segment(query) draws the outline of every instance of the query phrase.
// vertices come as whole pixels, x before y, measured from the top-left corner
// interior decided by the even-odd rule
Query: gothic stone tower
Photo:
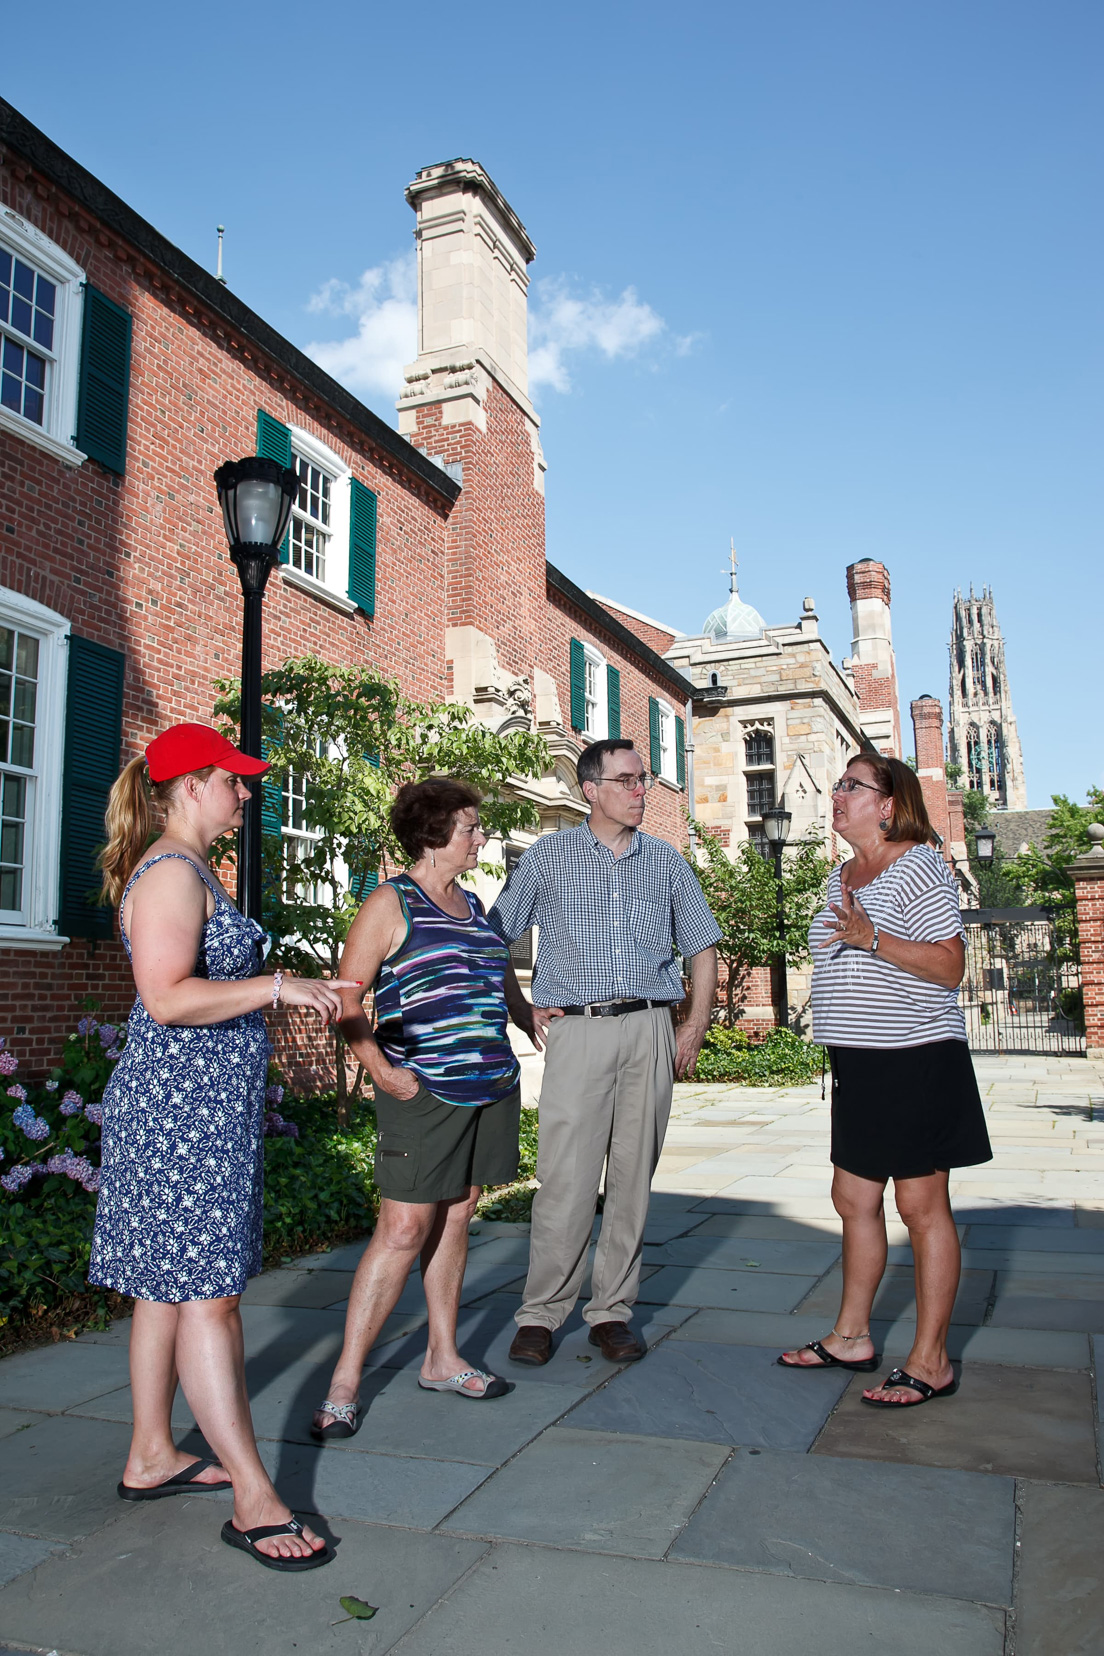
[[[962,787],[984,793],[994,809],[1025,810],[1027,805],[1022,755],[1009,689],[1002,636],[995,612],[991,587],[986,587],[978,597],[971,586],[968,599],[956,590],[950,646],[949,747],[951,761],[963,767]]]

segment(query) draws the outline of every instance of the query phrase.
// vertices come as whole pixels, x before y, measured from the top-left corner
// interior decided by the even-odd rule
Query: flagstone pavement
[[[467,1361],[502,1372],[514,1385],[508,1397],[481,1405],[416,1389],[424,1309],[414,1280],[365,1371],[366,1423],[354,1439],[319,1451],[308,1440],[309,1415],[325,1391],[359,1243],[260,1276],[243,1299],[250,1391],[262,1453],[286,1499],[339,1545],[336,1563],[306,1575],[278,1576],[219,1543],[228,1496],[186,1496],[135,1508],[114,1496],[128,1440],[127,1325],[0,1361],[0,1650],[79,1656],[211,1656],[211,1652],[368,1656],[573,1656],[581,1652],[842,1656],[878,1648],[899,1656],[1098,1656],[1104,1649],[1104,1513],[1096,1364],[1104,1353],[1104,1082],[1084,1059],[977,1058],[996,1157],[987,1167],[963,1170],[952,1186],[965,1264],[951,1337],[962,1384],[957,1396],[900,1414],[861,1407],[862,1377],[776,1368],[776,1353],[828,1330],[838,1302],[840,1231],[827,1195],[827,1114],[819,1090],[680,1086],[650,1214],[638,1321],[652,1349],[643,1363],[615,1368],[589,1346],[577,1311],[546,1369],[520,1369],[505,1358],[528,1256],[526,1226],[475,1224],[459,1339]],[[908,1353],[914,1312],[907,1235],[891,1212],[891,1260],[872,1325],[887,1365]],[[379,1607],[374,1620],[342,1621],[338,1598],[352,1594]],[[198,1445],[184,1400],[177,1398],[181,1441]]]

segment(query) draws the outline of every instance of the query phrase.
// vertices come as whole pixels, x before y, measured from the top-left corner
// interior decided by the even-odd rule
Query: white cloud
[[[666,331],[665,321],[629,286],[615,300],[608,299],[596,288],[583,298],[572,294],[565,278],[545,278],[536,284],[530,299],[529,330],[529,380],[531,390],[546,384],[559,392],[568,392],[572,385],[565,357],[569,352],[597,350],[609,360],[633,356],[647,343]]]
[[[308,355],[350,390],[396,397],[404,384],[402,370],[417,354],[416,265],[413,252],[365,271],[355,286],[336,279],[327,280],[310,298],[307,309],[314,313],[356,318],[357,332],[342,340],[310,342],[305,348]]]

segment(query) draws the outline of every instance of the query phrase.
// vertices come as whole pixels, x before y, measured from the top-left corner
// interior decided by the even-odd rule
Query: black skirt
[[[967,1043],[951,1039],[906,1048],[876,1049],[836,1046],[828,1048],[832,1071],[831,1161],[843,1170],[871,1180],[912,1178],[992,1160],[992,1151]]]

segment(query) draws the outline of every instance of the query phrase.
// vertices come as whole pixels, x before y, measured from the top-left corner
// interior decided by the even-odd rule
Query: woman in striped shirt
[[[937,851],[917,776],[899,760],[866,753],[852,761],[833,791],[833,829],[853,848],[854,856],[830,874],[827,906],[816,916],[809,936],[814,957],[812,1003],[814,1039],[827,1046],[832,1070],[832,1196],[843,1223],[843,1291],[841,1309],[830,1335],[778,1358],[783,1367],[840,1366],[869,1373],[878,1367],[868,1319],[888,1259],[883,1197],[887,1180],[894,1179],[896,1207],[909,1232],[916,1268],[916,1335],[906,1365],[863,1393],[863,1401],[878,1407],[910,1407],[953,1392],[957,1386],[945,1344],[961,1270],[959,1240],[948,1197],[949,1168],[989,1161],[991,1150],[956,993],[965,969],[964,934],[954,880]]]

